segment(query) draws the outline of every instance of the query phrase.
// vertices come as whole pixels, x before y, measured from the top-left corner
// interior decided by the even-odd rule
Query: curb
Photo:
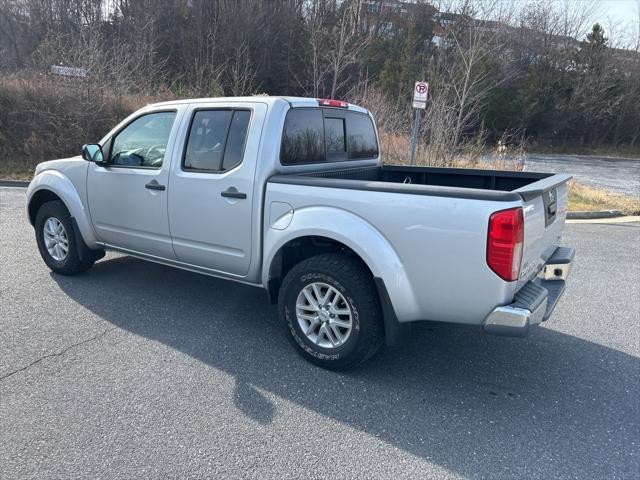
[[[594,219],[611,218],[625,216],[622,212],[618,210],[604,210],[602,211],[573,211],[567,212],[567,219]]]
[[[623,216],[619,217],[608,218],[594,219],[570,219],[566,220],[566,224],[603,224],[610,225],[621,224],[636,223],[640,223],[640,216]]]
[[[5,187],[26,187],[28,186],[30,182],[29,181],[9,180],[0,179],[0,186]]]

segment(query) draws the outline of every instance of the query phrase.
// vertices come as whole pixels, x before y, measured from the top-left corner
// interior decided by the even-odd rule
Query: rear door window
[[[246,110],[235,111],[231,121],[222,167],[223,172],[229,170],[240,164],[242,161],[247,133],[250,117],[250,112]]]
[[[199,110],[195,112],[191,123],[183,160],[183,169],[201,172],[223,172],[238,166],[242,161],[251,112],[247,110],[213,109],[211,110]]]

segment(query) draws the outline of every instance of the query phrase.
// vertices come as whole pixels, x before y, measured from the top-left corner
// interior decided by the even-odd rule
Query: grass
[[[9,180],[26,180],[28,181],[32,179],[35,168],[35,166],[40,162],[24,160],[20,161],[7,159],[2,159],[0,162],[0,179]]]
[[[640,198],[636,197],[627,196],[614,192],[588,186],[575,182],[570,182],[569,187],[569,211],[587,211],[610,210],[619,210],[628,215],[636,215],[640,214]]]

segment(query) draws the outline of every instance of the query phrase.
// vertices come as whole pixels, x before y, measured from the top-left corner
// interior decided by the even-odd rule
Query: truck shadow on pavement
[[[235,378],[236,384],[233,401],[238,411],[263,425],[269,425],[278,413],[273,401],[261,390],[378,438],[398,448],[464,476],[529,478],[537,476],[599,478],[614,472],[623,477],[637,472],[637,438],[639,360],[631,355],[542,327],[529,339],[509,339],[486,336],[477,328],[418,323],[409,341],[402,348],[387,349],[359,369],[344,373],[327,372],[303,361],[289,345],[275,310],[262,290],[125,257],[107,258],[87,273],[73,279],[51,275],[67,295],[120,329],[163,343]],[[564,314],[560,306],[555,315]]]

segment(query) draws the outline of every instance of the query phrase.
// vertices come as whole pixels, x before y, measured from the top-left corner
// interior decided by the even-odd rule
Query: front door
[[[217,103],[192,105],[185,114],[186,134],[180,136],[186,140],[180,144],[174,153],[169,200],[169,218],[174,250],[178,259],[182,262],[237,276],[246,276],[251,260],[252,235],[255,228],[260,228],[259,218],[253,218],[254,178],[263,122],[267,107],[262,103],[232,104]]]
[[[104,154],[107,159],[107,165],[90,164],[87,180],[87,187],[89,211],[95,231],[100,241],[108,245],[167,259],[175,259],[169,229],[167,206],[169,167],[171,152],[177,129],[177,110],[164,110],[143,113],[131,121],[113,135],[103,146]]]

